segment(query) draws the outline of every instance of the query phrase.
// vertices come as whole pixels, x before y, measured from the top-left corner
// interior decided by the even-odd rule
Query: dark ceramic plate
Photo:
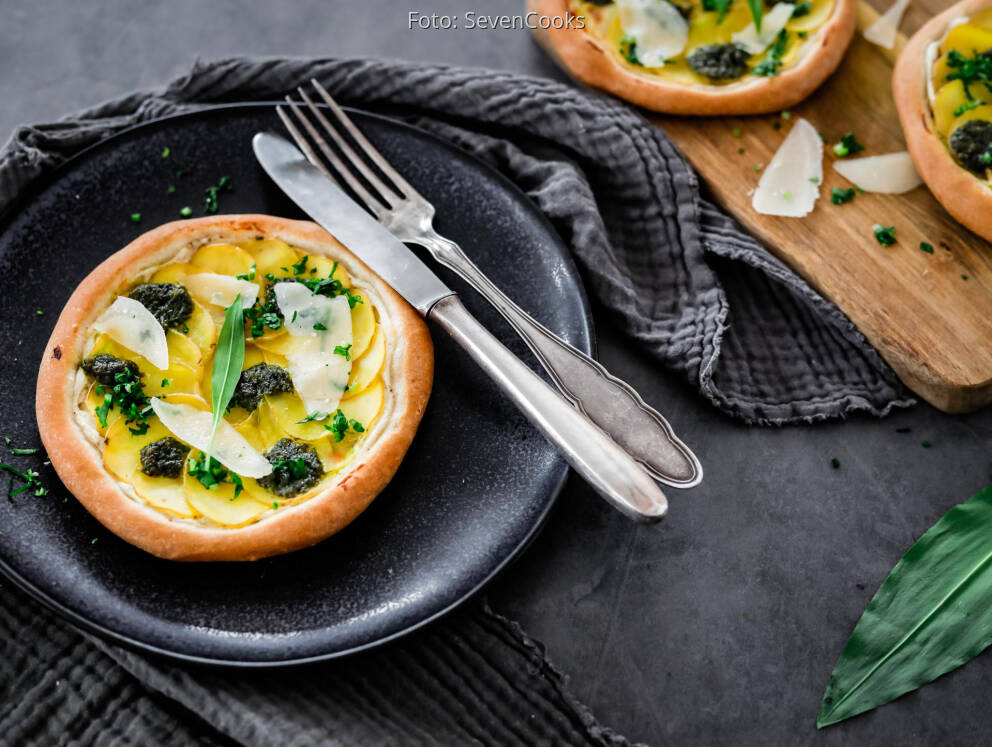
[[[0,501],[0,569],[17,585],[81,627],[138,648],[183,659],[243,666],[287,664],[340,656],[390,640],[448,612],[484,585],[526,545],[542,523],[565,479],[567,465],[444,334],[435,328],[436,374],[433,397],[412,448],[387,490],[346,530],[311,549],[250,564],[181,564],[159,560],[121,541],[98,524],[66,491],[42,456],[3,455],[2,461],[39,470],[51,493]],[[295,218],[303,216],[267,178],[253,159],[250,138],[259,129],[280,129],[271,105],[235,105],[152,122],[117,135],[73,159],[0,221],[0,345],[4,351],[0,407],[2,431],[18,447],[40,446],[33,412],[36,369],[55,319],[74,288],[100,261],[145,230],[178,217],[185,204],[201,215],[204,188],[229,175],[234,189],[221,197],[221,212],[260,212]],[[479,161],[419,130],[391,120],[356,112],[355,119],[379,148],[438,209],[438,230],[458,241],[491,277],[545,324],[583,350],[590,351],[592,332],[585,297],[576,271],[558,235],[522,192]],[[518,354],[530,361],[524,347],[492,309],[442,268],[437,272],[461,293],[469,308]]]

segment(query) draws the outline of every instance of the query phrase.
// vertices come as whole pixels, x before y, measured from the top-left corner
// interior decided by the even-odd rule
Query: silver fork
[[[296,103],[287,95],[287,105],[337,173],[336,177],[314,152],[288,113],[281,107],[276,108],[281,119],[310,162],[333,181],[343,180],[375,218],[401,241],[425,247],[435,259],[462,277],[497,309],[523,339],[565,398],[637,460],[654,478],[667,485],[684,488],[700,483],[703,469],[693,452],[677,437],[664,417],[648,405],[631,386],[611,374],[600,364],[551,332],[514,303],[472,262],[457,243],[437,233],[432,226],[436,208],[420,194],[383,158],[318,81],[311,79],[314,89],[338,125],[350,136],[360,155],[301,86],[297,90],[308,110],[339,150],[333,150]],[[392,184],[385,182],[368,164],[373,163]]]

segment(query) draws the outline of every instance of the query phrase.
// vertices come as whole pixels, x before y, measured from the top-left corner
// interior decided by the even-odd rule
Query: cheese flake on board
[[[840,175],[867,192],[891,194],[900,194],[913,190],[923,183],[916,169],[910,153],[906,151],[898,152],[855,159],[834,161],[833,167]]]
[[[687,44],[689,28],[686,20],[674,5],[666,0],[616,0],[621,25],[625,35],[631,38],[636,44],[636,56],[639,62],[646,67],[662,67],[666,60],[676,56],[683,52]]]
[[[890,49],[894,47],[898,32],[898,28],[909,4],[909,0],[895,0],[891,6],[873,23],[863,31],[863,35],[867,40],[886,49]]]
[[[763,172],[751,203],[758,213],[791,217],[802,217],[811,212],[819,196],[822,179],[822,163],[823,143],[816,129],[805,118],[799,118]]]
[[[145,306],[136,300],[123,296],[118,296],[106,311],[94,322],[93,327],[96,331],[106,334],[112,339],[148,360],[152,365],[161,370],[169,369],[169,354],[165,331],[159,322]]]
[[[207,452],[209,447],[210,455],[225,467],[241,476],[256,478],[264,477],[272,472],[272,466],[264,456],[259,452],[225,419],[221,419],[211,447],[210,438],[213,426],[212,412],[197,409],[189,405],[174,403],[155,397],[150,400],[151,407],[163,425],[180,440],[201,451]]]

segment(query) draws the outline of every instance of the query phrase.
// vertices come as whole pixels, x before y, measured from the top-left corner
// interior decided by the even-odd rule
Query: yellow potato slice
[[[269,274],[275,277],[289,277],[294,275],[292,265],[299,261],[300,256],[282,241],[262,241],[256,243],[261,246],[252,252],[254,261],[256,265],[256,281],[260,282],[266,279]]]
[[[176,404],[185,404],[199,410],[210,410],[208,403],[200,396],[189,393],[170,393],[163,396],[169,403]]]
[[[274,365],[288,370],[289,365],[286,357],[270,350],[264,350],[263,353],[265,362],[270,365]]]
[[[345,288],[351,287],[351,279],[349,273],[339,262],[335,268],[335,261],[327,257],[319,255],[308,255],[308,259],[306,271],[302,277],[313,279],[323,279],[331,276],[332,269],[333,271],[333,277],[340,281]],[[317,272],[312,272],[315,268]]]
[[[833,0],[813,0],[811,9],[807,14],[798,18],[792,19],[786,24],[786,31],[793,32],[805,31],[810,32],[817,29],[828,20],[834,9],[834,4]]]
[[[950,132],[950,128],[954,120],[958,115],[954,113],[958,108],[968,103],[968,99],[965,93],[962,81],[956,80],[943,86],[937,94],[933,106],[934,120],[938,132],[946,138]]]
[[[282,439],[288,436],[275,417],[264,399],[254,413],[257,425],[257,434],[253,437],[246,437],[258,451],[264,453]]]
[[[228,483],[222,483],[209,490],[191,475],[186,470],[183,479],[183,488],[186,500],[193,509],[209,519],[221,525],[234,527],[246,525],[268,510],[268,506],[254,499],[246,489],[235,498],[235,485]]]
[[[233,276],[249,273],[253,264],[256,264],[255,259],[246,251],[232,244],[212,244],[200,248],[190,260],[190,264],[203,268],[203,271]]]
[[[323,463],[325,472],[332,474],[341,470],[351,461],[355,453],[354,446],[358,439],[350,434],[339,442],[335,442],[330,435],[311,443]]]
[[[288,334],[284,327],[269,336],[269,330],[266,330],[267,334],[257,338],[253,338],[253,343],[263,350],[264,355],[274,354],[284,358],[298,345],[298,339],[293,336]]]
[[[260,430],[258,416],[257,410],[247,418],[234,427],[251,445],[255,449],[260,452],[265,452],[272,444],[267,445]]]
[[[107,430],[103,459],[104,467],[122,481],[128,481],[140,464],[140,449],[153,442],[170,435],[169,431],[155,418],[148,421],[148,429],[146,433],[139,435],[132,434],[129,429],[136,424],[127,424],[123,418],[118,418]]]
[[[203,352],[190,338],[174,329],[169,329],[167,333],[167,341],[169,353],[170,364],[177,362],[199,371],[204,359]]]
[[[378,378],[363,391],[355,396],[341,401],[339,408],[350,422],[353,418],[367,429],[382,409],[385,394],[382,379]]]
[[[969,24],[984,29],[992,30],[992,8],[988,8],[977,13],[970,17]]]
[[[377,324],[371,345],[358,359],[354,360],[348,386],[344,399],[354,397],[366,389],[379,374],[383,367],[386,355],[385,335]]]
[[[955,27],[950,31],[940,47],[941,56],[937,61],[934,69],[933,78],[935,88],[939,88],[947,82],[946,76],[954,70],[948,65],[948,52],[954,50],[969,58],[976,54],[992,48],[992,30],[984,29],[969,22]],[[979,82],[969,87],[973,96],[980,98],[988,91]]]
[[[308,415],[301,399],[294,393],[280,393],[273,395],[266,395],[259,407],[259,422],[264,424],[263,429],[269,433],[279,430],[283,435],[296,439],[308,441],[318,439],[326,435],[328,431],[323,427],[327,420],[319,421],[305,421]]]
[[[131,477],[131,481],[136,493],[154,507],[183,518],[193,518],[199,515],[186,500],[183,484],[183,478],[150,477],[139,469],[134,471]]]
[[[354,360],[360,357],[366,350],[371,342],[376,330],[376,321],[374,309],[368,296],[360,289],[356,289],[356,295],[361,296],[363,302],[355,304],[351,311],[353,331],[353,345],[350,351]]]
[[[172,393],[186,393],[200,396],[200,376],[199,372],[180,363],[173,363],[168,370],[164,372],[154,369],[146,375],[143,381],[143,388],[148,397],[159,397]]]
[[[245,346],[245,355],[242,370],[245,370],[254,366],[265,362],[264,350],[249,342]]]
[[[184,284],[187,275],[202,271],[188,263],[172,263],[161,267],[152,275],[148,282],[153,283],[167,283]]]
[[[201,305],[194,301],[194,309],[192,314],[185,324],[184,332],[189,338],[201,351],[201,358],[205,359],[211,356],[217,341],[219,329],[210,315]]]

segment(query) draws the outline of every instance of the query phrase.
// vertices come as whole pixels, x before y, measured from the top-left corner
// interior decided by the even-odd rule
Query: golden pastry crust
[[[39,371],[36,406],[40,434],[52,464],[64,484],[99,521],[121,538],[161,558],[188,561],[236,561],[253,560],[310,546],[339,531],[359,515],[392,479],[413,438],[429,399],[433,377],[433,347],[427,326],[416,311],[363,263],[317,224],[262,215],[228,215],[168,223],[143,235],[99,265],[76,289],[57,321]],[[86,436],[75,417],[76,399],[75,380],[89,329],[113,298],[142,272],[173,260],[181,251],[207,243],[244,241],[259,237],[280,239],[307,252],[340,260],[358,284],[373,291],[389,349],[384,377],[387,393],[383,409],[351,464],[325,482],[327,487],[305,501],[275,511],[253,524],[237,528],[222,528],[172,518],[131,498],[103,465],[99,449]]]
[[[931,19],[910,39],[897,61],[893,75],[893,94],[909,151],[920,175],[936,198],[956,220],[987,240],[992,240],[992,189],[975,175],[957,163],[948,148],[937,134],[932,112],[927,97],[927,78],[932,74],[926,63],[925,56],[928,45],[943,38],[951,21],[962,16],[969,16],[992,5],[989,0],[964,0]]]
[[[766,113],[793,106],[807,97],[837,68],[854,33],[858,0],[837,0],[833,14],[815,34],[811,47],[802,60],[773,77],[754,76],[745,83],[717,86],[691,86],[634,71],[625,66],[594,36],[581,29],[569,28],[535,29],[535,35],[556,62],[580,80],[644,108],[664,113],[687,115],[742,115]],[[527,0],[528,9],[545,16],[564,16],[570,12],[568,0]]]

